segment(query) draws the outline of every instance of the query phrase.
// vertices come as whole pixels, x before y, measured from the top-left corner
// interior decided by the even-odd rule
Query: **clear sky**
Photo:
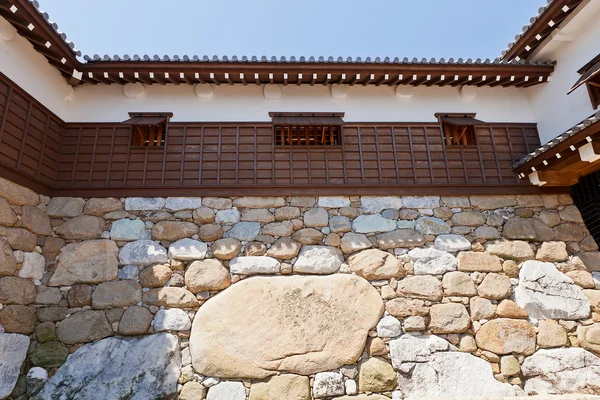
[[[51,18],[84,55],[100,54],[181,55],[293,56],[375,57],[496,58],[506,46],[547,0],[267,0],[39,0],[41,10],[48,12]]]

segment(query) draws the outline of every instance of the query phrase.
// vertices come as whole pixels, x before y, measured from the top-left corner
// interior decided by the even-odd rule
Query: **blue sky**
[[[51,17],[84,54],[116,54],[203,55],[292,56],[377,57],[496,58],[506,46],[547,0],[302,0],[167,0],[39,0],[41,9],[49,13]]]

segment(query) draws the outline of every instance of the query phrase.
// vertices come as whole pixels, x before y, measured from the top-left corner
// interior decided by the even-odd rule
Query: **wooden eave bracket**
[[[595,153],[595,148],[594,143],[590,142],[588,142],[588,143],[578,148],[579,155],[582,161],[592,163],[600,159],[600,154]],[[598,147],[598,145],[595,146]]]

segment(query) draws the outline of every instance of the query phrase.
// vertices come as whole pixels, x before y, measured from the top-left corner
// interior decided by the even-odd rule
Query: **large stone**
[[[16,384],[20,374],[21,366],[26,357],[30,341],[29,337],[22,335],[16,334],[0,333],[0,362],[0,398],[7,398],[11,393]]]
[[[161,221],[154,225],[152,229],[152,239],[174,241],[193,236],[199,232],[199,228],[196,224],[189,222]]]
[[[590,311],[590,303],[581,289],[573,283],[572,279],[557,270],[553,264],[536,261],[526,261],[521,268],[519,276],[519,283],[515,290],[515,301],[528,312],[530,317],[536,319],[563,319],[574,320],[588,318]]]
[[[207,389],[203,385],[195,381],[191,381],[184,384],[178,398],[180,400],[201,400],[206,398]]]
[[[208,242],[212,242],[217,240],[223,237],[224,230],[222,226],[218,224],[205,224],[200,227],[198,235],[201,240]]]
[[[487,252],[505,259],[520,260],[525,260],[534,258],[534,253],[529,243],[522,241],[498,240],[485,243],[485,248]]]
[[[400,209],[403,205],[401,197],[389,196],[361,196],[361,208],[364,214],[376,214],[380,213],[384,210],[389,209]]]
[[[289,236],[293,233],[294,229],[292,222],[288,221],[283,221],[281,222],[276,222],[268,224],[263,227],[263,234],[272,236],[277,237],[284,237]]]
[[[429,328],[432,333],[440,334],[459,333],[463,333],[469,329],[471,320],[467,311],[464,305],[457,303],[447,303],[445,304],[436,304],[431,307],[430,312],[430,319]]]
[[[416,221],[415,228],[417,231],[425,235],[430,235],[449,234],[451,230],[450,226],[444,221],[438,218],[425,216],[420,218]]]
[[[147,333],[153,319],[152,315],[148,309],[140,306],[134,306],[132,307],[128,307],[123,314],[118,327],[118,333],[125,336],[132,335],[142,335]]]
[[[24,258],[22,266],[18,273],[18,276],[24,278],[36,280],[41,280],[45,272],[45,266],[46,262],[44,258],[41,254],[33,252],[24,253]]]
[[[453,271],[445,274],[442,279],[442,284],[445,296],[474,296],[478,293],[473,280],[467,273],[457,271]]]
[[[554,229],[555,239],[559,241],[572,242],[579,242],[583,240],[584,236],[584,232],[582,227],[580,224],[572,223],[565,223],[552,228]]]
[[[507,396],[514,396],[520,392],[511,385],[497,381],[494,377],[491,365],[485,360],[467,353],[459,352],[446,341],[434,335],[424,336],[414,336],[407,334],[390,341],[390,353],[393,366],[401,372],[398,376],[398,386],[405,400],[416,400],[442,398],[462,399],[469,398],[501,398]]]
[[[373,357],[360,364],[359,369],[359,391],[364,392],[382,392],[391,390],[395,388],[397,383],[396,374],[392,366],[388,362],[376,357]]]
[[[416,248],[408,252],[408,255],[413,262],[414,275],[439,275],[447,272],[456,270],[457,266],[457,261],[453,254],[430,247],[428,248]]]
[[[305,212],[303,217],[305,227],[324,227],[328,226],[329,215],[327,211],[323,208],[312,208]]]
[[[256,382],[251,385],[248,400],[279,400],[283,399],[290,400],[311,400],[309,378],[310,377],[290,374],[281,374],[283,375],[274,376],[263,382]]]
[[[335,369],[345,364],[353,364],[363,351],[368,331],[374,327],[383,313],[383,303],[377,291],[362,278],[351,275],[340,274],[325,277],[303,276],[275,277],[258,277],[242,280],[206,302],[199,310],[194,319],[190,344],[194,369],[200,374],[225,378],[262,378],[283,371],[305,375]],[[242,326],[242,330],[232,328]]]
[[[104,229],[104,220],[99,217],[87,215],[83,215],[68,220],[56,228],[56,233],[61,237],[68,240],[80,240],[99,239]]]
[[[115,198],[92,198],[87,201],[83,213],[89,215],[102,216],[108,213],[121,210],[123,209],[123,204],[119,199]]]
[[[62,299],[62,294],[59,288],[55,287],[36,286],[37,293],[35,303],[39,305],[57,305]]]
[[[600,393],[600,358],[581,348],[564,348],[562,349],[543,349],[528,357],[524,361],[521,368],[525,381],[524,389],[527,394],[532,395],[572,394],[595,393]]]
[[[440,203],[440,197],[436,196],[406,196],[402,197],[404,208],[424,209],[428,209],[435,208],[439,207]]]
[[[177,337],[170,334],[156,334],[139,338],[124,339],[120,338],[110,338],[82,346],[70,356],[66,362],[46,384],[37,398],[44,400],[63,398],[102,399],[163,399],[176,397],[181,359]]]
[[[263,208],[268,208],[281,207],[285,205],[285,200],[280,197],[239,197],[233,200],[233,206],[241,208],[254,208],[258,209]]]
[[[202,199],[198,197],[167,197],[165,204],[165,208],[171,211],[177,212],[187,210],[194,210],[200,208],[202,205]]]
[[[7,200],[12,204],[18,206],[22,206],[26,205],[33,206],[39,204],[39,197],[34,191],[24,187],[4,178],[0,178],[0,196],[5,198]]]
[[[17,268],[17,262],[12,250],[8,242],[4,238],[0,237],[0,276],[13,275]]]
[[[324,235],[319,231],[313,228],[305,228],[297,231],[292,235],[292,239],[304,245],[317,245],[322,243]]]
[[[423,276],[412,276],[406,277],[398,282],[397,292],[402,296],[411,298],[435,301],[441,300],[443,294],[441,282],[434,276],[425,275]]]
[[[69,349],[61,343],[56,341],[52,341],[38,345],[31,354],[31,361],[33,365],[45,368],[56,368],[61,366],[66,360],[69,354]]]
[[[425,238],[421,233],[411,229],[397,229],[390,232],[380,234],[376,236],[376,242],[379,248],[384,250],[398,248],[410,248],[422,246],[425,242]]]
[[[402,326],[400,321],[396,318],[388,315],[383,317],[378,323],[376,327],[377,336],[381,338],[384,337],[396,337],[400,335],[402,331]]]
[[[486,217],[482,212],[476,211],[461,211],[463,212],[456,213],[452,216],[451,220],[454,225],[463,226],[468,226],[477,227],[483,225],[486,221]]]
[[[352,221],[352,230],[357,233],[373,233],[386,232],[393,231],[396,227],[396,221],[389,219],[383,217],[379,215],[361,215]]]
[[[227,198],[206,197],[202,199],[202,204],[203,206],[219,210],[228,209],[232,207],[233,203],[231,199]]]
[[[57,336],[60,341],[66,344],[74,344],[91,342],[100,339],[110,336],[113,332],[104,312],[102,311],[87,310],[74,313],[69,316],[58,325]]]
[[[505,238],[509,239],[522,240],[527,240],[531,241],[537,239],[536,233],[533,227],[528,219],[518,218],[512,218],[507,221],[504,226],[502,234]]]
[[[260,223],[256,222],[237,222],[227,233],[226,231],[225,237],[229,237],[237,239],[241,241],[249,241],[253,240],[260,232]]]
[[[473,208],[488,210],[492,210],[500,208],[515,206],[517,203],[515,196],[511,196],[507,195],[503,196],[497,195],[495,196],[470,196],[470,201]]]
[[[468,239],[461,235],[451,234],[444,234],[436,237],[434,244],[436,249],[443,251],[455,253],[454,252],[469,250],[471,249],[471,244]]]
[[[200,261],[194,261],[187,269],[185,273],[185,284],[189,291],[193,293],[199,293],[206,290],[210,291],[221,290],[231,285],[231,281],[229,271],[217,260],[211,259]]]
[[[240,220],[240,211],[236,208],[231,208],[229,209],[225,209],[217,211],[215,218],[215,222],[218,224],[227,225],[237,224]]]
[[[275,211],[275,219],[278,221],[290,220],[299,218],[301,214],[300,208],[296,207],[280,207],[282,208],[277,208]]]
[[[372,247],[372,244],[364,234],[346,233],[341,239],[340,245],[342,252],[347,254],[352,253]]]
[[[567,332],[564,327],[557,322],[553,320],[541,320],[538,324],[538,330],[537,343],[540,348],[548,348],[566,346],[569,342],[567,336]]]
[[[245,256],[241,257],[237,257],[232,260],[229,265],[230,271],[235,274],[247,275],[264,274],[274,274],[279,272],[280,268],[280,262],[273,258],[264,256]]]
[[[186,261],[193,260],[199,260],[204,259],[208,251],[208,247],[206,243],[197,240],[186,238],[177,241],[169,245],[168,254],[169,258]]]
[[[481,297],[494,300],[499,300],[503,299],[507,297],[511,294],[512,290],[512,286],[509,278],[505,275],[494,273],[488,273],[485,277],[481,283],[478,287],[478,293]]]
[[[92,307],[95,309],[132,306],[138,304],[141,300],[142,292],[142,288],[140,284],[131,280],[121,280],[119,281],[107,282],[99,284],[94,291],[92,297]]]
[[[333,208],[350,207],[351,203],[349,198],[344,196],[322,196],[318,198],[318,206],[326,208]]]
[[[241,382],[225,381],[226,382],[221,382],[209,388],[206,400],[219,400],[223,399],[232,400],[246,400],[246,392],[244,386]]]
[[[217,240],[212,244],[211,249],[214,257],[221,260],[230,260],[236,257],[240,252],[242,248],[241,242],[239,240],[232,238],[226,238]]]
[[[149,235],[146,229],[145,223],[141,220],[119,219],[121,220],[113,221],[110,232],[110,236],[112,240],[125,241],[131,241],[141,239],[149,239]]]
[[[168,307],[172,307],[191,308],[199,306],[197,299],[191,292],[186,289],[178,287],[163,287],[165,288],[151,289],[144,293],[142,297],[143,302],[149,305]]]
[[[0,304],[15,304],[26,305],[34,303],[36,298],[36,289],[34,284],[31,280],[14,276],[6,276],[1,278],[0,279]]]
[[[275,216],[267,209],[256,209],[248,208],[242,210],[241,217],[241,221],[258,222],[267,224],[275,221]]]
[[[271,246],[267,252],[267,255],[279,259],[288,260],[293,258],[297,256],[302,246],[300,243],[295,241],[288,238],[280,238]]]
[[[428,308],[423,300],[415,299],[401,298],[398,298],[387,301],[385,305],[386,312],[394,316],[399,318],[403,318],[411,316],[426,316],[429,312]]]
[[[47,206],[46,213],[49,217],[54,218],[71,218],[79,216],[83,211],[85,203],[86,203],[84,199],[80,198],[64,197],[54,197]]]
[[[35,308],[22,305],[5,305],[0,310],[0,326],[3,326],[5,333],[19,333],[29,335],[33,333],[37,322],[36,310]]]
[[[130,211],[151,211],[160,210],[164,208],[166,200],[164,198],[140,197],[132,197],[126,198],[125,205],[125,210]]]
[[[490,319],[494,317],[495,313],[494,305],[492,304],[490,300],[478,297],[475,297],[470,299],[469,305],[470,309],[471,319],[475,321],[483,319]]]
[[[60,252],[57,267],[48,284],[50,286],[66,286],[78,283],[99,283],[116,279],[118,272],[118,261],[117,257],[118,249],[115,242],[107,240],[92,240],[78,243],[73,243],[63,248]]]
[[[301,250],[296,261],[293,265],[293,270],[298,273],[321,274],[328,274],[337,272],[344,261],[341,251],[336,248],[328,246],[304,246]]]
[[[156,332],[159,332],[171,330],[181,331],[182,330],[189,330],[191,327],[191,323],[188,315],[186,311],[176,308],[171,308],[169,309],[162,309],[157,311],[152,324]]]
[[[355,254],[349,257],[347,261],[350,269],[358,275],[366,279],[371,280],[389,279],[393,277],[397,278],[401,278],[405,275],[405,271],[399,260],[392,254],[376,249],[370,249]]]
[[[45,214],[44,210],[36,207],[28,206],[22,206],[22,223],[23,227],[27,229],[33,233],[40,235],[48,236],[52,236],[53,232],[49,217]]]
[[[11,246],[13,250],[20,250],[30,252],[34,250],[37,245],[37,236],[25,229],[19,228],[6,228],[6,239]]]
[[[502,266],[501,261],[498,257],[482,252],[460,252],[457,257],[459,271],[470,272],[502,272]]]
[[[0,198],[0,225],[5,226],[11,226],[16,223],[18,219],[16,214],[7,200],[3,198]]]
[[[523,320],[509,319],[499,318],[501,319],[494,319],[484,324],[478,331],[476,335],[476,341],[479,348],[490,351],[496,354],[503,355],[514,353],[528,355],[533,354],[536,348],[536,333],[532,325]]]
[[[140,240],[128,243],[120,249],[119,256],[120,262],[121,264],[146,265],[165,263],[168,261],[167,250],[158,243],[151,240]]]
[[[332,216],[329,220],[329,225],[331,232],[336,233],[343,233],[352,231],[350,219],[345,216]]]
[[[538,250],[536,254],[536,259],[542,261],[558,262],[562,261],[566,261],[568,257],[568,253],[566,249],[566,244],[563,242],[543,242]]]

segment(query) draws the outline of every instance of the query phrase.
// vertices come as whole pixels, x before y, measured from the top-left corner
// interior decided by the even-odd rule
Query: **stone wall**
[[[132,399],[165,398],[222,400],[329,399],[364,400],[521,396],[532,395],[600,394],[600,301],[600,255],[569,196],[372,197],[210,198],[47,198],[0,178],[0,398],[57,398],[62,394],[79,398]]]

